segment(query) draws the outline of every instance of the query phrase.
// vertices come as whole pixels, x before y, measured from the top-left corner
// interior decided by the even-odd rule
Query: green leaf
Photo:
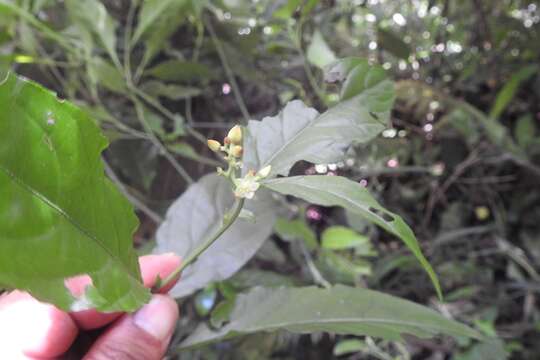
[[[499,117],[510,103],[514,97],[521,83],[525,81],[538,72],[539,66],[535,64],[533,65],[529,65],[522,68],[518,71],[513,74],[510,79],[503,87],[498,93],[494,104],[490,112],[490,118],[495,119],[499,118]]]
[[[212,331],[205,324],[201,325],[180,345],[180,349],[195,347],[212,342],[221,341],[242,335],[264,331],[286,330],[296,333],[328,332],[338,334],[367,335],[392,340],[403,340],[402,335],[408,334],[423,338],[428,338],[440,334],[445,334],[453,336],[480,338],[480,334],[465,325],[445,318],[434,310],[408,301],[370,290],[338,285],[329,289],[322,289],[314,287],[269,289],[258,287],[238,296],[228,324],[217,331]]]
[[[212,312],[211,315],[210,321],[213,327],[218,328],[222,326],[226,322],[229,320],[231,314],[235,304],[235,296],[225,300],[219,303]]]
[[[86,29],[99,39],[102,44],[111,58],[116,67],[120,67],[120,63],[116,51],[116,21],[108,14],[104,5],[99,0],[66,0],[65,4],[69,14],[72,18],[74,23]]]
[[[333,283],[347,284],[352,285],[358,282],[359,277],[365,275],[371,275],[371,264],[360,259],[350,259],[335,252],[327,250],[323,250],[319,255],[316,262],[316,266],[321,272],[324,278]]]
[[[269,192],[258,190],[253,200],[246,201],[245,208],[255,214],[257,222],[239,219],[191,265],[182,272],[182,280],[169,293],[176,297],[182,297],[188,295],[212,282],[226,279],[238,271],[255,253],[271,233],[276,216],[273,201]],[[157,231],[157,246],[154,253],[174,252],[184,258],[197,248],[213,234],[221,224],[224,215],[234,202],[234,198],[230,183],[224,178],[214,173],[203,177],[178,198],[169,209],[165,220]]]
[[[265,118],[261,121],[249,121],[247,134],[244,146],[244,163],[246,169],[259,169],[269,165],[273,166],[271,175],[288,175],[291,167],[298,161],[303,160],[315,163],[325,163],[336,162],[342,159],[348,147],[353,143],[365,143],[373,138],[384,129],[388,121],[394,98],[394,87],[392,82],[388,80],[382,68],[368,65],[366,60],[355,58],[347,58],[329,65],[326,76],[328,81],[344,81],[342,92],[343,101],[321,114],[297,100],[289,102],[277,116]]]
[[[299,197],[309,202],[323,206],[340,206],[365,218],[400,238],[413,253],[429,275],[436,289],[438,296],[443,298],[437,277],[429,263],[423,255],[413,232],[401,217],[383,208],[370,194],[368,190],[355,182],[339,176],[296,176],[294,177],[282,178],[267,180],[263,182],[264,187],[283,194]]]
[[[368,348],[364,341],[357,339],[347,339],[338,342],[333,349],[333,353],[335,356],[339,356],[347,354],[360,352]]]
[[[167,84],[160,81],[152,80],[148,81],[141,85],[141,89],[150,95],[157,97],[161,96],[173,100],[179,100],[188,98],[200,95],[202,93],[201,89],[193,87],[176,85],[174,84]]]
[[[186,16],[186,1],[181,0],[179,1],[175,1],[169,5],[166,11],[159,17],[159,21],[155,21],[149,25],[142,36],[144,40],[145,50],[142,61],[144,67],[160,52],[166,43],[167,39],[184,23]],[[151,1],[150,4],[143,5],[143,7],[152,6]]]
[[[275,224],[274,230],[278,236],[285,240],[290,241],[300,239],[304,241],[309,250],[316,249],[318,246],[317,237],[313,230],[307,225],[305,221],[299,219],[295,220],[287,220],[279,217]]]
[[[318,67],[322,69],[329,64],[336,60],[335,54],[324,39],[320,31],[316,30],[313,35],[312,41],[307,49],[306,56],[309,62]]]
[[[361,246],[369,243],[369,239],[367,236],[360,234],[353,230],[349,228],[342,226],[333,226],[324,230],[321,236],[322,247],[327,249],[338,250],[354,248],[358,246]]]
[[[517,142],[521,148],[527,148],[533,141],[535,137],[535,126],[533,118],[530,114],[528,114],[518,118],[515,129],[515,137]]]
[[[186,2],[185,0],[145,0],[140,11],[138,20],[138,24],[136,29],[133,35],[132,43],[136,43],[143,34],[147,31],[150,26],[156,22],[162,21],[161,16],[165,15],[169,12],[172,11],[171,8],[176,8]]]
[[[464,353],[455,355],[455,360],[483,360],[487,359],[494,360],[505,360],[510,357],[508,351],[505,349],[504,342],[499,339],[495,338],[488,338],[487,340],[474,345],[471,349]]]
[[[88,64],[88,74],[94,86],[102,86],[108,90],[120,94],[127,94],[127,89],[123,75],[116,67],[101,58],[95,58],[90,62]]]
[[[301,4],[302,0],[288,0],[285,4],[280,7],[280,8],[273,12],[272,16],[275,18],[286,20],[290,19],[293,15],[294,13]]]
[[[52,303],[65,310],[95,307],[101,311],[134,311],[149,299],[149,293],[141,283],[137,258],[132,246],[132,235],[137,226],[137,220],[130,205],[109,180],[105,178],[100,153],[107,146],[107,142],[91,119],[83,112],[68,102],[58,100],[55,95],[34,83],[10,75],[0,84],[0,200],[0,282],[6,286],[28,291],[38,299]],[[87,288],[84,298],[74,299],[64,285],[64,279],[86,273],[92,278],[94,286]]]
[[[187,82],[206,80],[213,78],[213,74],[210,68],[200,63],[177,60],[171,60],[163,62],[148,70],[147,69],[147,74],[160,79],[168,81]]]
[[[401,39],[399,35],[388,29],[379,28],[377,32],[377,40],[379,47],[387,51],[398,58],[407,60],[411,54],[411,50],[408,44]]]

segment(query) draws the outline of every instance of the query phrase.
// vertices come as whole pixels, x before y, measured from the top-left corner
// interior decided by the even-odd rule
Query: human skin
[[[162,294],[154,294],[150,302],[133,314],[117,313],[100,313],[94,310],[67,313],[51,305],[37,301],[26,292],[14,291],[0,296],[0,359],[52,359],[59,358],[66,353],[80,333],[93,330],[102,329],[101,334],[83,357],[84,360],[116,359],[121,360],[146,360],[161,359],[167,348],[178,320],[178,306],[172,298],[164,294],[173,286],[174,282],[162,290]],[[139,260],[143,281],[146,287],[152,287],[158,275],[163,279],[180,265],[180,259],[172,254],[142,256]],[[68,281],[67,286],[74,295],[81,294],[90,281],[88,276],[80,276]]]

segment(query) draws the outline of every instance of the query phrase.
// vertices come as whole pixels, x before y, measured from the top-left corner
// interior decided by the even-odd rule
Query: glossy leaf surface
[[[133,311],[149,299],[149,293],[141,283],[137,258],[132,248],[132,235],[138,223],[130,205],[109,180],[105,178],[100,155],[108,143],[90,118],[70,103],[58,100],[54,94],[27,80],[10,75],[0,84],[0,217],[0,283],[6,287],[27,290],[38,299],[50,302],[64,309],[79,309],[91,306],[103,311]],[[74,299],[64,285],[65,278],[86,273],[92,278],[94,287],[88,287],[83,299]]]

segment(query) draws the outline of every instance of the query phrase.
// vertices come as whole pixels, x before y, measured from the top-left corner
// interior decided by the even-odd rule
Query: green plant
[[[11,220],[4,223],[2,231],[0,281],[6,288],[25,289],[39,299],[51,302],[65,309],[96,308],[103,311],[134,311],[149,298],[139,281],[134,254],[128,241],[135,225],[131,210],[103,174],[98,155],[106,143],[97,128],[83,112],[29,81],[9,75],[0,86],[0,104],[4,111],[1,122],[2,146],[0,153],[1,188],[5,194],[0,212]],[[158,231],[156,251],[174,251],[186,260],[173,276],[182,271],[183,280],[171,291],[174,296],[185,296],[213,281],[222,280],[232,275],[251,257],[271,231],[278,207],[271,192],[295,196],[316,204],[342,207],[380,226],[404,241],[428,273],[438,293],[442,297],[437,278],[421,251],[411,230],[401,218],[381,207],[365,188],[350,180],[334,176],[288,176],[291,167],[299,161],[324,162],[339,161],[353,141],[367,142],[385,128],[393,101],[393,84],[386,77],[383,70],[360,59],[348,58],[329,65],[328,75],[334,81],[342,82],[341,101],[322,115],[298,101],[290,102],[277,117],[249,122],[245,130],[235,126],[221,145],[213,139],[207,143],[214,152],[224,152],[228,168],[206,176],[191,187],[170,209],[166,220]],[[406,332],[422,337],[441,332],[453,335],[478,337],[475,331],[444,318],[431,310],[375,292],[347,287],[333,287],[326,289],[302,288],[273,291],[259,288],[232,300],[219,316],[229,322],[217,332],[200,328],[180,346],[190,347],[242,333],[283,328],[297,332],[324,331],[369,335],[394,340]],[[73,299],[63,285],[65,278],[88,273],[94,281],[82,298]],[[269,312],[274,315],[263,318],[257,315]],[[35,219],[28,223],[28,215]],[[351,306],[340,306],[351,301]]]
[[[356,289],[367,287],[437,307],[483,331],[479,321],[486,309],[498,309],[490,321],[494,331],[505,334],[503,346],[515,357],[536,358],[539,308],[534,301],[539,255],[536,237],[538,230],[538,117],[538,7],[529,0],[455,2],[439,0],[353,1],[244,0],[220,1],[0,0],[0,79],[9,70],[42,83],[82,109],[101,128],[111,145],[101,154],[105,172],[136,209],[141,224],[133,238],[139,254],[148,252],[156,246],[196,259],[199,250],[209,249],[183,270],[182,282],[173,290],[185,315],[171,351],[199,325],[226,332],[225,323],[240,316],[231,314],[237,301],[257,292],[251,287],[331,287],[341,283]],[[234,209],[234,187],[223,177],[204,175],[227,162],[206,147],[207,138],[221,139],[236,122],[244,125],[244,139],[265,138],[285,114],[331,108],[343,99],[341,88],[324,80],[326,67],[341,56],[361,56],[384,67],[398,81],[395,107],[383,133],[349,148],[342,160],[317,159],[318,150],[303,153],[294,145],[288,155],[299,156],[285,181],[273,174],[257,184],[245,182],[256,190],[253,199],[245,199],[237,220],[215,241],[223,217]],[[343,347],[379,358],[433,356],[489,357],[501,347],[447,339],[416,342],[406,348],[394,340],[375,340],[313,334],[304,336],[281,333],[256,334],[235,340],[230,358],[253,358],[309,350],[329,356]],[[314,182],[329,185],[323,174],[343,176],[365,187],[379,203],[399,214],[414,229],[423,249],[440,278],[447,304],[437,301],[426,274],[415,257],[397,237],[363,217],[371,214],[369,207],[348,210],[336,205],[344,199],[327,191],[310,194],[304,190]],[[248,165],[237,178],[262,167],[253,152],[245,152]],[[229,342],[195,351],[195,356],[215,357]],[[248,121],[280,112],[263,126]],[[65,294],[65,305],[89,306]],[[104,291],[94,299],[122,296]],[[123,280],[128,290],[137,270]],[[76,238],[90,247],[93,241],[83,235]],[[135,218],[121,213],[112,217],[130,221]],[[59,285],[68,271],[55,273]],[[232,321],[231,333],[241,328],[237,321]],[[165,219],[164,212],[180,196]],[[137,308],[136,300],[123,306]],[[292,195],[281,195],[268,186]],[[311,150],[311,141],[301,144]]]

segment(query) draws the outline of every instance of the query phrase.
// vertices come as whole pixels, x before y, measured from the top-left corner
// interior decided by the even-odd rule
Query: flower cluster
[[[207,141],[208,146],[214,153],[222,152],[225,154],[224,159],[227,161],[228,167],[226,171],[221,168],[216,169],[218,173],[231,181],[234,187],[234,193],[237,198],[243,198],[252,199],[255,193],[260,186],[260,181],[269,175],[271,171],[271,166],[269,165],[256,172],[250,169],[244,177],[238,178],[237,174],[242,168],[242,164],[241,160],[243,153],[243,149],[242,145],[243,139],[242,128],[236,124],[228,133],[224,140],[222,145],[219,141],[211,139]]]

